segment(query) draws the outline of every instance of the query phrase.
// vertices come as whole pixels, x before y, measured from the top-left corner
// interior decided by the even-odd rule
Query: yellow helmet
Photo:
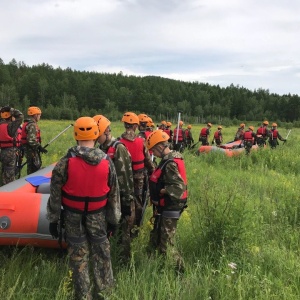
[[[123,116],[121,121],[125,123],[132,124],[139,124],[139,119],[137,115],[135,113],[131,112],[125,112]]]
[[[273,127],[277,127],[277,123],[273,123],[272,126]]]
[[[75,121],[74,126],[74,134],[75,140],[95,140],[98,138],[99,134],[99,130],[96,122],[93,118],[89,117],[80,117]]]
[[[98,127],[99,131],[99,136],[101,136],[109,126],[111,123],[105,116],[101,115],[95,115],[93,118],[95,121]]]
[[[190,124],[186,127],[189,129],[193,128],[192,127]]]
[[[146,147],[149,149],[153,148],[155,145],[161,142],[168,141],[170,137],[169,136],[168,134],[163,131],[159,129],[154,131],[148,136],[148,137],[146,141]]]
[[[265,121],[263,121],[264,126],[265,125],[269,125],[269,123],[266,119]]]
[[[27,115],[32,116],[32,115],[41,114],[42,112],[40,108],[35,106],[31,106],[28,108]]]
[[[247,128],[251,130],[254,131],[254,127],[253,126],[250,126]]]

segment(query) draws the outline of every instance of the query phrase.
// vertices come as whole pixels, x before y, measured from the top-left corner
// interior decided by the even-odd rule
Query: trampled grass
[[[132,243],[132,258],[127,266],[119,265],[116,244],[112,240],[112,254],[116,285],[108,299],[123,299],[154,300],[175,299],[225,300],[240,299],[278,299],[295,300],[300,298],[300,258],[299,215],[300,199],[299,172],[300,168],[299,145],[299,129],[293,129],[288,141],[273,150],[269,148],[253,152],[249,156],[243,155],[230,158],[218,153],[212,153],[198,156],[191,151],[185,151],[184,155],[187,169],[189,196],[189,206],[179,221],[177,235],[177,246],[184,257],[186,269],[183,276],[176,276],[171,259],[157,256],[147,257],[146,248],[151,227],[148,220],[151,216],[151,208],[147,209],[147,215],[140,235]],[[0,251],[1,259],[0,286],[0,299],[72,299],[72,289],[66,256],[59,258],[59,250],[7,247],[1,246]],[[48,147],[49,153],[43,156],[43,166],[47,165],[58,160],[74,142],[71,128]],[[42,121],[40,123],[44,145],[71,123],[66,121]],[[236,127],[223,127],[225,141],[232,140]],[[118,136],[124,131],[121,122],[111,124],[114,136]],[[201,126],[194,125],[192,130],[196,141]],[[288,130],[280,129],[281,134],[285,136]]]

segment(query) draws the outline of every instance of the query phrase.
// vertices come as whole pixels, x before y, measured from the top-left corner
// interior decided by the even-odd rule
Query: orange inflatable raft
[[[241,143],[240,139],[239,141],[235,141],[220,145],[221,146],[200,146],[198,150],[198,154],[213,152],[219,152],[229,157],[237,156],[241,154],[242,153],[244,153],[245,149]],[[252,146],[251,150],[256,150],[259,148],[256,144]]]
[[[22,246],[29,245],[39,247],[56,248],[60,247],[57,240],[53,239],[49,232],[49,222],[46,217],[46,207],[50,192],[50,179],[54,165],[51,165],[32,174],[0,187],[0,245],[18,245]]]

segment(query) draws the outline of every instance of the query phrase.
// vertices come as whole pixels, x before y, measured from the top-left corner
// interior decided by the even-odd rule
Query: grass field
[[[266,149],[253,152],[248,156],[244,155],[230,158],[218,153],[213,153],[197,156],[192,152],[184,151],[187,170],[189,196],[188,207],[180,219],[177,234],[177,245],[185,260],[186,270],[182,278],[176,275],[171,260],[167,259],[162,262],[161,258],[148,257],[145,250],[151,228],[150,223],[146,221],[151,217],[151,209],[148,207],[146,220],[139,237],[133,241],[131,262],[128,266],[119,266],[117,258],[118,249],[112,240],[113,265],[116,282],[116,287],[108,299],[161,300],[165,299],[196,300],[271,299],[300,300],[300,240],[299,236],[300,190],[299,180],[300,176],[299,135],[300,129],[293,129],[286,144],[280,143],[276,150]],[[72,288],[67,263],[67,257],[56,250],[45,249],[6,247],[1,246],[0,251],[0,299],[72,299]],[[71,128],[50,145],[48,154],[43,155],[43,165],[46,166],[58,160],[74,142]],[[42,121],[40,123],[44,145],[71,123],[66,121]],[[237,128],[223,126],[224,142],[231,141]],[[112,123],[113,136],[119,136],[123,131],[122,122]],[[196,141],[201,125],[194,125],[192,131]],[[288,130],[279,128],[281,135],[285,137]]]

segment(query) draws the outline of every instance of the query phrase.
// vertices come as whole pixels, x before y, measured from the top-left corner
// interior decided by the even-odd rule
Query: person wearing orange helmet
[[[160,125],[156,126],[158,127],[158,129],[164,130],[166,128],[167,124],[168,123],[164,120],[162,120]]]
[[[210,132],[212,125],[211,123],[207,123],[207,126],[201,129],[199,136],[199,142],[201,142],[203,146],[209,145],[209,140]]]
[[[183,152],[185,147],[186,142],[186,138],[185,133],[183,127],[184,123],[181,119],[179,122],[179,128],[177,125],[173,131],[173,149],[180,152]]]
[[[156,130],[146,139],[146,145],[148,149],[153,151],[154,155],[161,159],[159,164],[149,179],[150,194],[150,198],[154,206],[154,227],[150,234],[149,251],[156,249],[162,254],[166,256],[167,248],[171,248],[171,252],[176,263],[176,271],[180,272],[184,271],[183,259],[174,246],[174,240],[177,224],[181,214],[186,207],[187,199],[187,179],[184,161],[180,152],[170,150],[168,141],[169,137],[166,133],[160,130]]]
[[[240,126],[237,131],[234,138],[234,141],[242,140],[244,132],[245,132],[245,124],[243,123],[241,123]]]
[[[109,156],[113,162],[115,167],[119,185],[121,204],[121,210],[122,214],[120,222],[120,234],[118,237],[118,243],[120,247],[120,252],[122,262],[127,262],[131,256],[130,250],[131,246],[131,239],[130,234],[133,227],[135,218],[134,190],[133,177],[131,161],[131,157],[125,146],[119,141],[112,136],[111,132],[110,121],[104,115],[97,115],[92,118],[98,123],[99,135],[97,141],[100,145],[100,149],[104,151]],[[108,223],[108,229],[113,236],[117,228]]]
[[[246,153],[247,154],[249,154],[253,145],[256,143],[256,135],[254,131],[254,127],[253,126],[249,126],[247,131],[245,131],[242,139],[242,143],[243,143]]]
[[[41,168],[42,164],[40,153],[47,153],[47,150],[41,146],[41,137],[40,128],[38,127],[38,123],[41,117],[42,112],[40,108],[35,106],[30,106],[27,111],[28,119],[25,120],[22,128],[21,139],[21,143],[24,148],[27,161],[27,173],[28,175],[35,172]]]
[[[270,131],[269,140],[268,139],[269,144],[272,149],[275,149],[279,144],[278,140],[285,142],[286,142],[286,139],[282,137],[279,133],[278,129],[277,128],[277,123],[273,123]]]
[[[140,136],[146,139],[147,135],[146,131],[147,127],[147,124],[149,120],[149,118],[146,114],[142,113],[138,115],[139,121],[138,131],[139,130],[138,136]]]
[[[192,144],[193,142],[194,144],[194,141],[191,129],[192,129],[192,125],[189,124],[185,130],[185,139],[187,148],[190,149]]]
[[[270,131],[268,129],[269,122],[266,120],[264,121],[263,121],[262,125],[257,129],[256,134],[257,138],[256,138],[258,146],[261,147],[262,147],[267,144],[266,143],[267,140],[270,136]]]
[[[166,124],[166,128],[162,130],[165,132],[166,132],[169,136],[170,137],[168,142],[170,143],[169,145],[170,149],[172,149],[172,145],[173,131],[171,128],[172,124],[171,122],[167,121]]]
[[[152,161],[148,150],[145,146],[145,139],[141,137],[136,135],[135,131],[137,130],[139,123],[139,118],[135,113],[131,112],[126,112],[123,116],[121,121],[124,123],[125,131],[118,140],[125,145],[131,156],[132,162],[133,177],[134,183],[135,207],[135,218],[136,234],[133,233],[134,231],[132,230],[132,236],[134,237],[138,232],[138,227],[140,227],[143,219],[144,210],[147,199],[147,186],[148,182],[147,178],[148,174],[152,174],[154,169],[154,165]]]
[[[212,139],[212,144],[216,143],[218,147],[219,146],[221,145],[223,141],[222,132],[222,126],[219,125],[217,128],[217,130],[214,134],[213,141]]]
[[[0,151],[1,172],[0,187],[2,184],[4,185],[15,180],[16,176],[16,164],[19,144],[18,133],[19,128],[23,120],[24,116],[20,111],[9,106],[5,106],[1,108],[0,113],[1,118],[0,123],[0,145],[1,153]]]
[[[120,196],[118,182],[114,164],[104,152],[94,145],[99,136],[99,129],[94,119],[90,117],[79,117],[74,124],[74,135],[77,145],[69,149],[66,155],[59,160],[52,172],[50,187],[50,195],[47,205],[47,217],[49,221],[49,232],[55,239],[59,238],[58,223],[62,212],[64,219],[65,230],[69,259],[69,265],[72,272],[72,281],[74,285],[75,299],[94,299],[93,294],[105,293],[105,289],[110,289],[114,283],[113,272],[111,262],[110,245],[107,235],[107,223],[118,225],[121,215]],[[93,280],[90,279],[89,273],[93,274]],[[63,212],[60,211],[63,206]]]

